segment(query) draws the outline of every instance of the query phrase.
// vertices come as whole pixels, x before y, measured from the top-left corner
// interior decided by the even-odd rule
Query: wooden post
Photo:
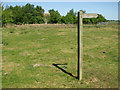
[[[78,65],[77,69],[78,67],[77,71],[78,70],[77,74],[79,74],[77,76],[80,81],[82,78],[82,65],[83,55],[82,42],[82,37],[83,27],[83,23],[82,19],[85,18],[97,18],[98,16],[98,14],[94,13],[84,13],[84,15],[82,11],[79,11],[78,14]]]
[[[81,11],[79,12],[78,13],[78,74],[77,72],[78,76],[77,74],[79,80],[83,79],[82,78],[82,32],[83,26],[82,17],[82,13],[84,12]]]

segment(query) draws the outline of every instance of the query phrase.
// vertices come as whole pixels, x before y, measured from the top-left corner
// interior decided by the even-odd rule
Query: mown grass
[[[112,25],[100,26],[98,27],[94,25],[91,28],[91,24],[90,26],[84,25],[83,36],[83,79],[80,81],[73,77],[65,73],[59,69],[54,66],[53,64],[61,64],[66,63],[69,65],[60,65],[58,66],[62,68],[73,75],[73,76],[77,76],[77,26],[75,25],[22,25],[18,26],[14,25],[3,28],[3,38],[2,42],[3,46],[2,54],[3,58],[2,63],[2,87],[5,88],[114,88],[118,87],[118,32],[117,25]]]

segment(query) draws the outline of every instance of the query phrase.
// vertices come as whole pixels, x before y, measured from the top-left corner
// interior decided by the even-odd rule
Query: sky
[[[65,2],[58,2],[59,0],[57,2],[53,2],[54,0],[50,2],[44,2],[40,1],[36,2],[27,2],[29,1],[25,2],[20,2],[22,1],[18,2],[14,2],[9,0],[9,2],[5,2],[5,0],[1,3],[5,5],[3,6],[9,5],[7,6],[13,5],[11,6],[19,5],[21,6],[26,4],[29,3],[34,5],[35,6],[37,5],[42,6],[42,7],[45,11],[45,13],[48,13],[48,10],[53,9],[58,10],[62,16],[65,16],[69,10],[74,9],[75,12],[78,12],[80,10],[85,10],[87,14],[88,13],[94,13],[101,14],[108,20],[118,20],[118,4],[117,0],[115,1],[109,0],[109,2],[86,2],[88,1],[84,2],[79,2],[75,1],[75,2],[71,0],[72,1],[67,2],[69,1]]]

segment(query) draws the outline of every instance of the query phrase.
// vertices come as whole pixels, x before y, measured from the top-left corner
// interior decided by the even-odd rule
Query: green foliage
[[[17,6],[17,5],[13,7],[14,6],[6,6],[6,7],[4,10],[2,5],[0,5],[0,8],[1,6],[3,12],[2,13],[2,23],[4,27],[7,24],[13,23],[14,24],[34,24],[39,23],[37,24],[48,23],[53,23],[51,24],[58,23],[72,24],[76,24],[77,22],[77,13],[72,9],[68,12],[66,16],[61,16],[59,12],[58,11],[53,9],[49,10],[50,15],[48,15],[44,16],[44,12],[45,10],[40,6],[33,7],[35,6],[33,5],[28,3],[24,6]],[[104,22],[108,21],[101,15],[99,13],[97,18],[85,18],[83,19],[83,23],[87,24],[92,23],[90,24],[95,24],[99,22]],[[86,11],[85,10],[80,10],[84,12],[82,13],[86,13]]]
[[[38,6],[34,7],[34,5],[32,5],[28,3],[29,4],[25,4],[27,5],[20,7],[22,6],[17,6],[17,5],[14,7],[11,6],[6,8],[4,11],[3,9],[2,18],[3,25],[6,25],[7,23],[22,24],[27,24],[40,23],[44,23],[44,17],[43,19],[44,13],[44,8],[43,10],[41,6]]]
[[[107,20],[100,14],[98,14],[97,21],[98,22],[107,22]]]
[[[0,3],[0,28],[2,24],[2,14],[3,8],[1,4],[3,3]]]
[[[36,19],[37,23],[42,24],[40,23],[44,23],[44,17],[40,16],[37,16]]]
[[[61,19],[61,16],[59,12],[54,10],[55,9],[51,9],[50,11],[49,9],[50,17],[50,23],[59,23]]]
[[[84,24],[88,24],[92,23],[93,24],[97,24],[99,22],[107,22],[107,20],[101,15],[99,13],[97,18],[83,18],[83,22]]]
[[[13,23],[13,12],[10,10],[4,10],[2,13],[2,22],[3,26],[7,24],[8,23]]]
[[[16,5],[16,6],[12,8],[11,6],[12,9],[11,10],[13,13],[13,17],[15,25],[16,24],[22,24],[23,22],[23,13],[24,15],[23,11],[21,7]]]
[[[76,14],[72,8],[67,14],[64,18],[63,16],[61,21],[66,24],[73,24],[77,23],[77,18]]]
[[[44,8],[43,10],[41,6],[36,6],[36,8],[35,8],[37,12],[38,13],[36,13],[38,17],[39,15],[43,17],[44,15]]]

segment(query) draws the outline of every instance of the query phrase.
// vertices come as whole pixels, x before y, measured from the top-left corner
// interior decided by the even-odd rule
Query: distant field
[[[3,45],[2,54],[3,58],[2,63],[2,87],[5,88],[117,88],[118,86],[118,28],[117,24],[109,24],[105,26],[104,25],[100,26],[96,25],[84,25],[83,36],[83,77],[82,81],[80,81],[75,78],[77,75],[77,26],[75,25],[14,25],[3,28],[3,39],[2,41]],[[59,69],[52,64],[64,64],[62,63],[66,63],[69,65],[58,65],[60,69]]]

